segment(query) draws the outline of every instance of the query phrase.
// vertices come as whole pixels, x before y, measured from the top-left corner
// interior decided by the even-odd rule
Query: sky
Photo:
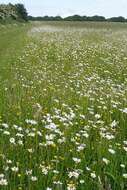
[[[127,0],[0,0],[0,4],[3,3],[9,3],[9,2],[13,4],[18,3],[23,3],[25,6],[29,14],[29,15],[36,16],[42,16],[46,15],[53,16],[59,16],[57,15],[64,17],[71,15],[77,14],[81,15],[85,15],[89,16],[98,15],[105,16],[106,18],[116,16],[123,16],[127,18]]]

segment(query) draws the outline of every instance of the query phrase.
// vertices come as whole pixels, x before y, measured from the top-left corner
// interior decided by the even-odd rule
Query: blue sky
[[[119,16],[123,16],[127,18],[127,0],[0,0],[0,3],[9,3],[7,2],[14,3],[21,3],[25,4],[29,14],[35,16],[54,15],[52,16],[59,15],[60,15],[64,17],[70,15],[76,14],[92,16],[90,15],[102,15],[106,17]]]

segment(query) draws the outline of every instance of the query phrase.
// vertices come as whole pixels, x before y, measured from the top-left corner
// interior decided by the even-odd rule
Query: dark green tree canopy
[[[28,19],[27,15],[28,17],[27,11],[24,6],[23,4],[17,4],[15,5],[17,12],[17,13],[19,17],[20,18],[26,21],[28,20]]]
[[[112,22],[127,22],[127,18],[126,20],[125,18],[121,16],[117,17],[113,17],[108,19],[103,16],[97,16],[99,15],[91,16],[87,16],[73,15],[74,16],[69,16],[65,18],[63,18],[59,16],[55,17],[51,16],[47,16],[41,17],[42,16],[36,17],[28,16],[29,21],[30,20],[37,21],[86,21],[101,22],[105,22],[103,21]]]

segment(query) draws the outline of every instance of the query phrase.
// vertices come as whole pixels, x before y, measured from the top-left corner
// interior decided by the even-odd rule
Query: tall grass
[[[30,25],[6,26],[0,29],[0,81],[1,85],[0,90],[0,173],[0,185],[2,190],[51,190],[111,190],[123,190],[127,189],[127,98],[127,53],[126,42],[127,28],[126,24],[96,23],[73,23],[63,22],[43,23],[44,22]]]

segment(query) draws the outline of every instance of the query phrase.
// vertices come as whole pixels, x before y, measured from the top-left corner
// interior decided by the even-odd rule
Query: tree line
[[[10,3],[8,4],[0,4],[0,21],[6,21],[10,20],[25,21],[29,21],[27,20],[34,21],[91,21],[106,22],[104,21],[113,22],[127,22],[127,19],[121,16],[117,17],[106,18],[103,16],[97,16],[99,15],[91,16],[84,16],[76,15],[70,16],[63,18],[60,16],[37,16],[39,17],[28,16],[27,10],[23,4],[16,4],[14,5]]]
[[[103,16],[97,16],[99,15],[91,16],[87,16],[73,15],[74,16],[70,16],[63,18],[60,16],[54,16],[56,17],[51,16],[47,16],[41,17],[42,16],[37,17],[29,16],[28,19],[32,21],[91,21],[106,22],[104,21],[113,22],[127,22],[127,18],[126,20],[125,18],[121,16],[117,17],[106,18]]]

